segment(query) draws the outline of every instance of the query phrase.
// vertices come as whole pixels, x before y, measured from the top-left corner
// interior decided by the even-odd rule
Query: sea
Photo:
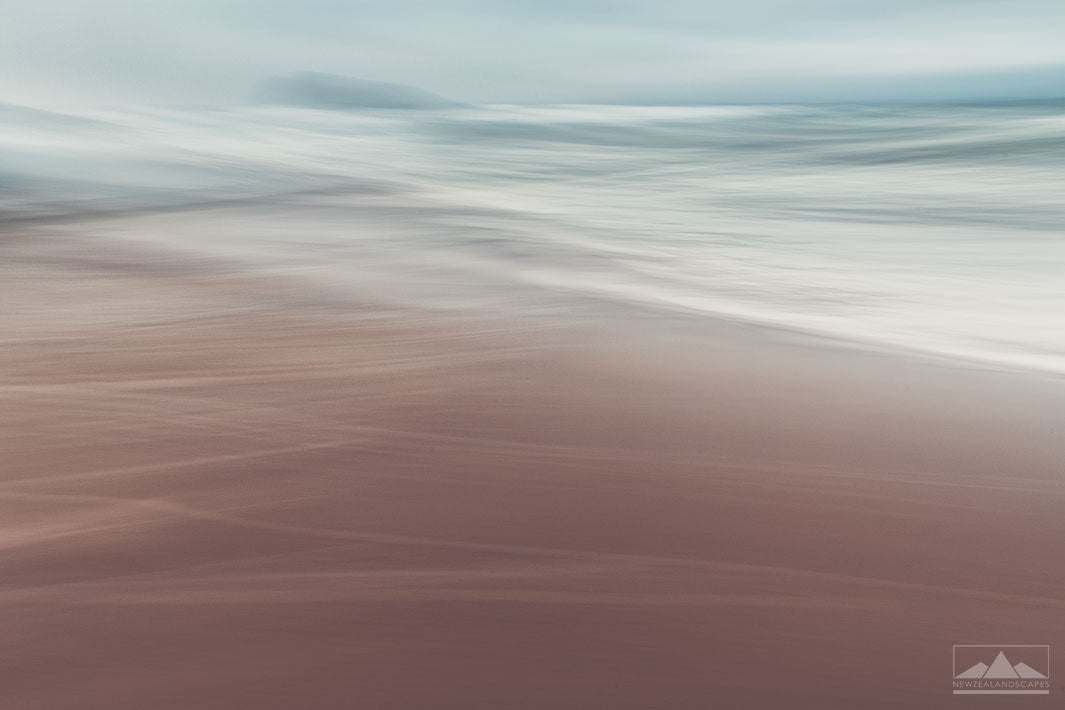
[[[0,105],[0,235],[72,225],[254,269],[316,278],[333,289],[420,301],[442,308],[557,310],[587,300],[697,318],[736,320],[983,364],[1065,373],[1065,102],[974,105],[730,105],[724,106],[482,105],[430,110],[331,111],[271,106],[226,108],[120,108],[62,111]]]

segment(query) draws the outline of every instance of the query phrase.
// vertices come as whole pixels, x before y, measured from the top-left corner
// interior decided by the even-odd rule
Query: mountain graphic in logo
[[[1021,662],[1012,665],[1003,651],[999,652],[989,667],[984,661],[977,663],[954,677],[958,679],[1045,679],[1049,676],[1041,673],[1025,663]]]

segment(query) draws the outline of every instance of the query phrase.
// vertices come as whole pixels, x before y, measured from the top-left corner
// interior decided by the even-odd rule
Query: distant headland
[[[300,72],[271,78],[261,84],[253,96],[254,102],[333,110],[347,110],[364,108],[381,109],[422,109],[455,107],[461,104],[420,89],[406,85],[368,80],[352,77],[311,72]]]

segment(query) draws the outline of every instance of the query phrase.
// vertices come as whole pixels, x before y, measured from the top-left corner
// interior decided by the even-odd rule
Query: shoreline
[[[297,280],[212,270],[146,249],[93,250],[63,240],[3,245],[18,277],[4,284],[5,321],[0,418],[7,432],[0,483],[0,595],[6,636],[0,704],[32,710],[152,708],[618,708],[731,706],[849,708],[944,707],[950,696],[949,657],[953,643],[1065,643],[1065,569],[1048,554],[1063,541],[1065,388],[1054,377],[944,365],[726,322],[676,329],[678,319],[637,318],[555,325],[455,318],[374,304],[351,310],[314,297]]]
[[[263,228],[271,223],[264,217],[274,205],[281,208],[276,217],[306,216],[302,223],[313,223],[315,209],[351,209],[354,220],[366,217],[360,211],[411,196],[390,192],[382,185],[357,184],[284,192],[264,197],[234,197],[178,204],[120,208],[93,215],[83,213],[40,215],[27,222],[18,220],[0,225],[6,233],[51,232],[54,237],[88,238],[106,250],[164,259],[171,268],[213,271],[305,289],[316,304],[345,305],[356,311],[369,302],[396,311],[432,313],[442,319],[491,321],[502,310],[538,327],[566,328],[578,314],[581,321],[617,323],[619,330],[643,318],[673,323],[675,331],[713,331],[726,327],[778,333],[829,347],[867,351],[905,359],[920,359],[950,367],[1042,376],[1065,382],[1065,363],[1055,361],[1055,354],[1018,359],[1018,353],[988,353],[956,344],[934,345],[831,327],[789,322],[786,316],[748,312],[754,306],[734,304],[718,308],[702,308],[673,302],[620,298],[606,293],[562,287],[556,289],[509,274],[504,279],[487,272],[483,263],[464,274],[461,270],[419,273],[426,265],[390,264],[379,273],[369,267],[354,277],[347,273],[334,271],[324,264],[299,266],[311,276],[295,278],[285,273],[289,265],[275,253],[269,257],[256,256],[247,243],[218,250],[211,239],[183,244],[182,233],[209,232],[212,221],[234,221]],[[420,276],[427,276],[431,286],[407,290]],[[499,299],[498,292],[507,292],[511,300]],[[440,206],[431,198],[422,207]]]

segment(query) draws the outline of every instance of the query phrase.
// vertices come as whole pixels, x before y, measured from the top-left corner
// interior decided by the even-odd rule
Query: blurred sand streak
[[[447,318],[386,307],[336,304],[293,278],[254,276],[41,231],[4,236],[0,420],[5,435],[0,466],[0,706],[13,709],[474,708],[943,707],[950,699],[950,646],[955,643],[1065,644],[1065,477],[1065,389],[1054,378],[947,368],[729,325],[650,324],[644,320],[518,328],[504,319]]]

